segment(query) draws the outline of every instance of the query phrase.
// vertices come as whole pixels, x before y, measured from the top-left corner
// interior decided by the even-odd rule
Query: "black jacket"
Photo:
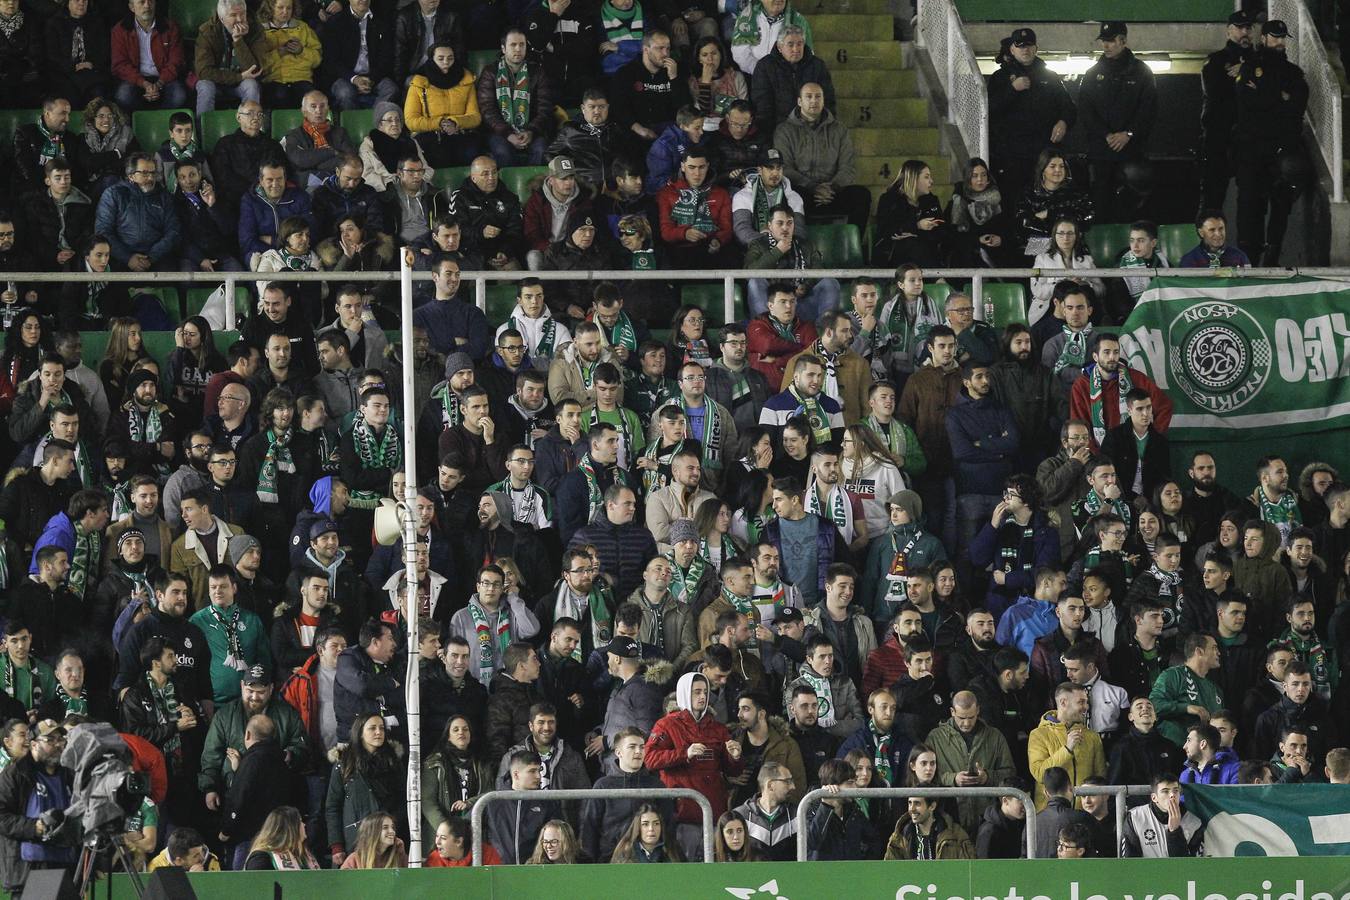
[[[639,151],[634,144],[634,136],[630,130],[609,120],[593,132],[584,123],[579,114],[576,119],[567,122],[559,130],[548,149],[549,158],[561,155],[572,159],[578,176],[586,180],[597,190],[612,182],[610,167],[615,160],[622,157],[635,161],[641,158],[635,156]]]
[[[346,192],[338,188],[334,175],[329,175],[311,195],[311,211],[316,224],[314,245],[317,246],[320,240],[332,237],[336,234],[336,226],[341,217],[351,214],[358,214],[364,218],[364,232],[368,240],[376,232],[387,232],[382,202],[379,193],[363,181],[352,191]],[[415,4],[407,8],[412,10]]]
[[[404,692],[392,665],[377,666],[362,646],[350,646],[339,656],[334,693],[334,700],[337,734],[341,737],[349,734],[353,720],[359,716],[380,712],[388,716],[398,716],[400,725],[404,724]]]
[[[541,698],[534,684],[526,684],[515,680],[503,672],[498,672],[492,679],[487,710],[487,754],[489,759],[500,759],[511,747],[524,741],[529,735],[529,708]],[[504,848],[498,847],[500,853]]]
[[[801,729],[794,720],[789,725],[789,734],[796,743],[800,752],[810,789],[820,787],[819,776],[820,765],[826,760],[834,758],[841,740],[817,724],[809,730]]]
[[[1005,815],[997,802],[993,802],[985,810],[976,835],[976,855],[978,859],[1016,859],[1025,857],[1025,819],[1012,819]]]
[[[979,701],[981,719],[1002,733],[1010,747],[1025,746],[1028,734],[1038,725],[1044,706],[1039,704],[1032,699],[1030,690],[1003,692],[995,676],[983,675],[974,681],[969,688],[975,693]],[[1014,755],[1019,761],[1019,770],[1023,772],[1025,754]]]
[[[14,477],[0,492],[0,519],[6,523],[6,530],[23,551],[30,550],[41,535],[48,520],[57,513],[65,511],[77,487],[70,479],[61,479],[49,487],[42,479],[39,468],[32,468]]]
[[[769,54],[760,60],[756,66],[751,84],[751,100],[755,110],[754,125],[761,134],[773,135],[775,127],[784,122],[797,107],[796,102],[802,84],[817,83],[823,89],[825,107],[833,113],[836,108],[836,98],[830,74],[824,62],[807,45],[801,60],[795,64],[786,61],[776,43]]]
[[[20,201],[20,211],[23,222],[27,249],[36,264],[44,271],[58,271],[56,257],[59,251],[62,224],[57,205],[45,187],[39,185],[37,189],[27,192]],[[78,254],[67,265],[74,265],[80,258],[77,251],[94,232],[95,206],[81,193],[78,199],[72,199],[63,205],[65,215],[64,232],[66,244]]]
[[[1083,75],[1078,101],[1089,158],[1095,160],[1125,160],[1142,158],[1146,153],[1149,136],[1156,120],[1157,106],[1156,87],[1152,71],[1126,47],[1116,59],[1101,58]],[[1106,134],[1129,131],[1134,135],[1122,150],[1113,150],[1106,144]]]
[[[1281,150],[1301,146],[1302,121],[1309,100],[1309,88],[1302,70],[1288,59],[1284,52],[1261,48],[1244,63],[1236,81],[1235,96],[1235,123],[1232,138],[1235,159],[1250,159]]]
[[[146,740],[162,750],[173,737],[181,735],[184,739],[179,772],[195,772],[199,766],[200,747],[196,753],[191,752],[186,732],[180,732],[175,722],[160,723],[156,711],[156,701],[151,692],[146,676],[142,675],[130,685],[122,697],[120,710],[121,714],[122,730]],[[180,710],[185,706],[191,709],[197,717],[198,725],[192,730],[200,734],[205,731],[205,720],[199,706],[194,703],[186,703],[183,694],[184,682],[175,675],[173,681],[177,694]],[[173,769],[174,765],[171,754],[166,754],[166,760]]]
[[[1250,744],[1251,756],[1267,760],[1276,754],[1281,731],[1288,727],[1297,727],[1303,730],[1308,739],[1308,754],[1315,771],[1319,771],[1328,749],[1338,746],[1336,724],[1331,718],[1327,702],[1313,693],[1303,705],[1296,705],[1288,696],[1283,697],[1258,717]]]
[[[599,17],[599,4],[593,0],[574,0],[561,15],[554,14],[546,3],[534,4],[524,20],[527,41],[531,55],[542,59],[548,79],[560,89],[559,104],[572,105],[578,99],[582,90],[592,84],[599,76],[599,45],[604,39]]]
[[[325,23],[320,36],[323,49],[323,59],[319,72],[322,84],[329,85],[340,79],[348,80],[352,77],[360,49],[361,35],[357,19],[345,10],[335,15]],[[366,25],[366,42],[368,50],[368,74],[372,82],[377,83],[383,79],[394,77],[394,31],[387,22],[372,13]]]
[[[244,750],[240,757],[239,765],[225,797],[221,818],[220,831],[232,840],[245,840],[256,834],[271,811],[292,802],[291,777],[283,750],[273,737],[258,742]]]
[[[628,597],[641,583],[641,573],[648,561],[658,554],[656,544],[650,532],[636,521],[616,526],[609,522],[602,509],[591,524],[576,531],[569,545],[592,544],[599,550],[602,570],[612,579],[615,597]],[[550,625],[545,627],[542,616],[540,620],[541,628],[551,627],[552,604],[550,595],[548,606]],[[588,655],[591,647],[586,646],[584,652]]]
[[[608,862],[617,844],[628,829],[638,808],[646,801],[634,798],[588,799],[582,807],[578,839],[585,854],[595,862]],[[594,789],[658,789],[666,787],[660,777],[644,769],[634,773],[622,773],[603,776],[594,783]],[[663,818],[667,825],[673,822],[674,804],[670,799],[654,801],[663,812]]]
[[[1213,142],[1220,145],[1226,144],[1232,129],[1236,114],[1236,83],[1234,78],[1228,74],[1228,68],[1233,65],[1240,65],[1252,56],[1253,48],[1244,48],[1229,39],[1224,47],[1208,56],[1202,70],[1203,105],[1201,115],[1201,123],[1206,142]]]
[[[203,259],[223,260],[238,255],[235,234],[236,229],[229,210],[220,198],[211,207],[203,203],[194,203],[181,191],[175,191],[173,196],[175,209],[182,227],[183,238],[180,250],[184,260],[198,266]]]
[[[59,13],[46,20],[44,32],[44,53],[48,77],[63,87],[84,78],[100,78],[105,82],[111,82],[110,25],[96,14],[93,8],[77,22],[63,6]],[[72,51],[75,30],[78,25],[83,31],[84,59],[94,66],[89,70],[75,71]],[[70,98],[73,106],[78,106],[77,98]]]
[[[487,260],[502,252],[510,259],[523,259],[525,247],[523,232],[523,208],[518,197],[501,183],[492,194],[485,194],[471,179],[466,177],[459,188],[448,194],[448,212],[461,223],[462,242],[461,246]],[[500,233],[492,238],[483,237],[483,229],[490,225],[500,229]]]
[[[1178,776],[1185,761],[1185,754],[1155,730],[1145,734],[1131,726],[1128,732],[1119,738],[1112,749],[1108,768],[1107,783],[1112,784],[1147,784],[1154,775],[1163,773]]]
[[[537,799],[498,802],[487,806],[485,813],[485,842],[491,844],[499,853],[502,863],[506,865],[517,865],[527,860],[533,852],[540,832],[548,821],[561,817],[561,805],[556,801],[546,799],[548,792],[540,791]]]
[[[37,784],[37,765],[30,755],[24,755],[7,766],[0,776],[0,864],[0,886],[15,896],[23,891],[30,865],[20,859],[18,842],[39,840],[36,828],[36,820],[26,815],[29,800]],[[58,771],[69,789],[73,785],[73,771],[62,767]],[[73,840],[76,829],[67,829],[62,833]],[[66,837],[53,839],[59,844],[66,843]]]
[[[1059,74],[1051,70],[1039,56],[1028,66],[1024,66],[1009,55],[998,70],[990,76],[988,84],[990,139],[991,152],[998,158],[1035,159],[1041,149],[1048,145],[1054,125],[1061,120],[1071,127],[1075,122],[1076,111]],[[1012,81],[1020,77],[1030,78],[1031,86],[1023,91],[1014,90]]]
[[[285,161],[284,152],[278,142],[261,131],[251,138],[239,129],[218,139],[210,158],[210,165],[215,184],[217,196],[225,201],[231,209],[237,210],[242,196],[253,188],[259,178],[259,166],[264,159],[275,159]]]
[[[1132,424],[1127,420],[1108,432],[1102,444],[1102,453],[1114,462],[1123,500],[1132,503],[1136,496],[1133,486],[1140,461]],[[1151,498],[1155,488],[1170,478],[1170,446],[1166,435],[1150,427],[1142,463],[1142,495]]]
[[[393,32],[394,73],[397,81],[400,85],[414,74],[416,59],[424,42],[426,27],[420,6],[414,3],[401,8],[395,17]],[[462,22],[454,6],[442,4],[437,7],[432,25],[433,37],[432,46],[441,43],[449,43],[455,48],[455,59],[467,62]]]
[[[1155,648],[1158,652],[1154,660],[1146,660],[1132,633],[1122,636],[1126,640],[1118,640],[1107,661],[1112,681],[1126,691],[1131,698],[1149,695],[1153,683],[1161,672],[1170,665],[1172,641],[1160,638]]]
[[[666,124],[674,123],[676,111],[691,101],[685,77],[681,74],[672,81],[663,68],[654,73],[649,72],[640,56],[615,71],[611,79],[610,99],[611,107],[611,120],[625,127],[637,123],[659,133]]]
[[[118,650],[120,667],[113,686],[115,690],[144,682],[144,671],[139,660],[140,650],[151,637],[163,637],[175,650],[177,657],[177,669],[174,677],[180,703],[213,698],[213,691],[210,678],[210,650],[203,632],[186,618],[173,618],[154,608],[149,615],[128,629]]]
[[[1089,824],[1090,816],[1081,810],[1075,809],[1070,801],[1060,797],[1050,797],[1044,809],[1039,811],[1036,818],[1036,833],[1035,840],[1037,859],[1056,859],[1058,833],[1062,827],[1074,823]]]
[[[27,577],[11,588],[8,596],[7,615],[28,625],[32,638],[31,653],[45,660],[54,660],[55,655],[77,643],[77,639],[88,627],[89,613],[82,600],[62,584],[53,592],[43,583]]]

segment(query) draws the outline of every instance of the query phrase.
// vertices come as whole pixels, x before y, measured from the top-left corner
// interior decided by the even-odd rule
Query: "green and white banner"
[[[1313,784],[1254,787],[1210,786],[1191,784],[1184,787],[1186,807],[1205,823],[1204,843],[1205,855],[1213,857],[1254,856],[1350,856],[1350,785]]]
[[[1174,401],[1171,432],[1183,438],[1216,439],[1267,428],[1279,428],[1283,434],[1350,427],[1350,283],[1306,278],[1258,280],[1223,278],[1157,278],[1153,281],[1121,329],[1122,351],[1131,366],[1149,375]]]

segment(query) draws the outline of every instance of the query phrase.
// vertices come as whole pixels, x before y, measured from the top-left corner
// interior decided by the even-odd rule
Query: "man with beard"
[[[211,434],[203,430],[198,430],[189,434],[182,442],[183,460],[178,469],[171,474],[164,485],[162,501],[165,520],[171,529],[177,532],[182,530],[181,499],[185,493],[198,488],[205,488],[211,481],[208,469],[208,462],[213,442]],[[163,553],[160,558],[166,558]]]
[[[955,644],[945,662],[946,676],[951,685],[972,685],[978,678],[994,676],[994,657],[1002,647],[995,638],[995,619],[986,609],[976,607],[967,614],[965,620],[965,637]]]
[[[1060,428],[1060,451],[1041,461],[1035,470],[1037,483],[1041,486],[1043,501],[1049,509],[1059,508],[1060,523],[1059,527],[1062,555],[1067,557],[1079,537],[1072,518],[1072,504],[1082,499],[1087,490],[1084,476],[1085,466],[1093,459],[1090,444],[1090,424],[1083,420],[1071,419]]]
[[[1237,497],[1217,482],[1217,468],[1214,456],[1207,450],[1201,449],[1193,452],[1187,474],[1192,486],[1184,492],[1181,516],[1191,519],[1192,527],[1190,542],[1192,546],[1199,546],[1216,540],[1221,517],[1230,510],[1237,508],[1240,501]]]
[[[34,555],[36,570],[8,591],[7,615],[26,624],[31,634],[31,652],[36,657],[49,660],[74,640],[88,618],[82,597],[77,596],[66,584],[69,567],[69,554],[65,548],[50,544],[42,547]],[[99,615],[98,625],[111,625],[111,614]]]
[[[1053,373],[1056,379],[1056,389],[1066,395],[1080,375],[1087,360],[1088,343],[1094,333],[1091,319],[1093,309],[1087,289],[1078,282],[1067,279],[1057,284],[1054,293],[1063,314],[1063,325],[1060,332],[1047,339],[1042,349],[1041,358],[1042,365]]]
[[[1199,724],[1190,729],[1183,749],[1186,755],[1186,763],[1180,778],[1181,784],[1237,784],[1238,780],[1239,761],[1231,749],[1222,747],[1219,732],[1211,725]]]
[[[155,560],[147,554],[143,531],[130,526],[121,531],[115,541],[110,541],[107,562],[94,598],[93,619],[96,623],[106,619],[110,625],[100,633],[112,635],[114,649],[118,646],[124,630],[130,625],[137,612],[125,613],[127,606],[144,607],[148,612],[153,594],[152,582],[160,570]]]
[[[96,471],[94,458],[90,453],[88,443],[80,438],[81,422],[79,412],[73,405],[61,403],[49,407],[47,411],[47,429],[44,434],[24,446],[15,460],[16,467],[24,467],[30,459],[33,467],[41,466],[46,445],[53,440],[61,440],[75,447],[75,470],[66,481],[74,489],[100,487],[100,472]],[[120,472],[121,486],[125,484],[125,473],[126,446],[120,441],[104,441],[104,455],[110,447],[122,451],[124,463]]]
[[[1281,546],[1287,546],[1292,529],[1303,524],[1297,493],[1289,488],[1288,468],[1284,460],[1277,455],[1263,457],[1257,462],[1258,485],[1240,507],[1247,518],[1256,518],[1263,522],[1271,523],[1279,532]]]
[[[1030,471],[1032,464],[1046,458],[1050,453],[1049,438],[1055,425],[1066,420],[1068,408],[1066,394],[1056,383],[1055,372],[1032,356],[1033,339],[1029,328],[1021,323],[1012,323],[1005,327],[1002,336],[1002,361],[996,363],[989,372],[993,395],[998,403],[1011,411],[1019,430],[1018,471]]]
[[[255,664],[242,675],[239,698],[222,704],[211,721],[201,758],[201,767],[197,777],[197,787],[204,796],[207,809],[217,811],[235,775],[235,766],[230,758],[245,751],[245,732],[248,722],[253,716],[266,715],[276,727],[276,741],[284,753],[287,767],[293,772],[310,761],[309,738],[300,716],[295,709],[274,691],[270,670]]]
[[[488,392],[494,420],[500,423],[503,439],[509,443],[524,443],[533,449],[535,442],[546,434],[553,419],[553,411],[548,399],[545,375],[532,368],[520,333],[511,328],[497,335],[497,349],[490,362],[480,364],[475,381]]]
[[[1125,397],[1132,387],[1146,389],[1152,400],[1155,430],[1165,434],[1171,423],[1173,408],[1171,400],[1147,375],[1124,364],[1121,359],[1120,342],[1116,334],[1096,333],[1091,340],[1091,363],[1085,366],[1070,390],[1069,416],[1091,423],[1092,450],[1097,451],[1109,430],[1119,425],[1126,414]]]
[[[477,527],[461,533],[464,544],[462,559],[476,563],[491,562],[503,557],[510,557],[521,569],[523,580],[530,585],[544,585],[553,583],[557,576],[557,568],[551,563],[557,556],[547,551],[546,544],[533,525],[519,521],[515,499],[502,488],[502,482],[480,495],[475,514]],[[524,451],[517,449],[512,453],[524,456]]]
[[[942,786],[977,787],[1004,785],[1014,776],[1016,771],[1011,749],[1001,733],[981,720],[978,700],[972,692],[963,689],[952,697],[950,716],[926,736],[926,743],[934,749],[938,766],[938,781]],[[959,817],[963,827],[976,829],[988,800],[972,798],[958,801]]]
[[[556,417],[554,423],[543,436],[536,438],[534,445],[536,457],[535,479],[543,488],[556,496],[561,483],[566,475],[576,469],[588,450],[588,433],[581,428],[582,406],[577,399],[567,399],[556,404],[554,411]]]
[[[705,371],[707,396],[728,410],[739,431],[758,423],[758,411],[771,394],[768,383],[762,373],[749,366],[748,359],[748,339],[743,325],[730,323],[720,330],[721,356]]]
[[[498,788],[509,787],[511,757],[518,751],[533,751],[540,756],[540,790],[569,790],[590,788],[591,784],[581,753],[558,734],[557,707],[552,702],[541,701],[533,704],[529,710],[528,735],[523,742],[514,745],[502,756],[498,772]],[[570,824],[579,822],[580,801],[562,801],[563,816]]]
[[[279,682],[283,682],[293,671],[297,671],[319,649],[315,638],[322,632],[338,624],[336,610],[328,603],[329,581],[327,573],[317,567],[306,570],[300,579],[299,603],[285,604],[271,626],[271,650]]]
[[[819,724],[819,698],[815,689],[806,683],[797,683],[789,693],[788,711],[789,717],[789,734],[797,744],[807,776],[807,785],[801,786],[805,791],[820,787],[819,771],[822,763],[835,757],[840,738]]]
[[[915,491],[901,490],[887,498],[886,506],[890,525],[870,543],[863,572],[861,601],[881,632],[907,598],[909,576],[946,558],[947,553],[937,538],[922,529],[922,501]]]
[[[1250,13],[1240,9],[1228,17],[1226,27],[1226,42],[1224,47],[1208,56],[1202,69],[1203,105],[1201,115],[1202,138],[1201,143],[1201,209],[1220,209],[1224,207],[1229,182],[1232,177],[1230,154],[1232,146],[1232,132],[1236,114],[1235,83],[1243,65],[1252,55],[1252,34],[1253,23]]]
[[[1297,595],[1290,598],[1286,605],[1285,619],[1288,627],[1271,642],[1271,647],[1285,647],[1293,652],[1297,660],[1307,666],[1312,675],[1314,692],[1324,701],[1329,701],[1339,684],[1339,669],[1336,654],[1316,634],[1316,613],[1313,601],[1305,596]]]
[[[78,487],[73,477],[77,470],[75,445],[56,438],[44,449],[42,463],[9,479],[0,495],[0,516],[7,524],[7,530],[22,552],[31,549],[42,534],[47,522],[56,514],[67,508]]]
[[[1041,707],[1032,699],[1027,687],[1030,677],[1030,669],[1027,655],[1014,648],[1006,647],[994,654],[994,677],[980,677],[970,686],[979,704],[982,719],[1002,733],[1010,748],[1025,746],[1030,732],[1037,724]],[[1015,758],[1019,774],[1027,775],[1026,757],[1019,752]]]
[[[867,722],[840,744],[835,757],[843,760],[851,751],[862,750],[873,762],[874,769],[887,787],[903,786],[909,774],[905,766],[914,740],[901,726],[896,713],[896,701],[893,692],[886,688],[878,688],[869,694]]]
[[[861,690],[870,697],[872,690],[894,684],[905,673],[907,648],[910,640],[916,636],[923,636],[923,618],[918,609],[907,601],[902,603],[889,623],[885,639],[882,644],[870,653],[864,665]],[[915,575],[911,575],[915,591],[931,589],[931,579],[925,583]]]
[[[683,412],[687,423],[688,437],[699,442],[701,449],[701,483],[706,489],[715,490],[723,483],[723,474],[734,449],[739,445],[738,427],[728,407],[708,395],[706,389],[708,377],[705,367],[690,359],[679,368],[679,393],[661,405],[678,406]]]

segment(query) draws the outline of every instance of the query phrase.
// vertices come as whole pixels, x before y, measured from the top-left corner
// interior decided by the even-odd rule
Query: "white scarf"
[[[822,512],[822,505],[816,485],[816,477],[812,474],[806,489],[807,496],[805,511],[830,520],[837,526],[846,543],[851,543],[855,536],[855,526],[851,501],[841,486],[836,484],[830,491],[828,497],[830,506],[827,514]]]

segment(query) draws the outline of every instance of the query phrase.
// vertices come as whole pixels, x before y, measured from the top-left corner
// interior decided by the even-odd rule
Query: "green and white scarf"
[[[305,271],[310,269],[309,258],[307,254],[298,255],[290,253],[284,245],[277,248],[278,254],[285,270],[294,271]]]
[[[666,448],[662,447],[659,439],[648,444],[643,454],[644,458],[654,460],[658,463],[658,468],[654,469],[643,468],[641,479],[645,496],[649,496],[654,492],[666,486],[669,482],[669,468],[675,454],[679,453],[685,442],[680,441]]]
[[[848,542],[852,539],[854,524],[852,507],[843,488],[836,484],[829,492],[829,505],[828,516],[823,511],[816,480],[814,474],[810,479],[806,489],[807,494],[805,511],[814,515],[828,518],[840,531]]]
[[[672,565],[672,578],[670,590],[677,601],[687,606],[697,598],[687,593],[696,589],[707,567],[707,562],[699,554],[695,554],[688,568],[684,569],[676,562],[674,551],[670,550],[664,556]]]
[[[1089,488],[1087,493],[1075,506],[1085,514],[1085,519],[1089,519],[1097,515],[1104,506],[1108,506],[1112,512],[1124,521],[1128,530],[1132,521],[1132,513],[1129,505],[1119,498],[1108,502],[1099,496],[1093,488]]]
[[[705,469],[720,471],[723,467],[723,459],[725,432],[725,426],[719,405],[709,397],[704,398],[704,424],[702,446],[702,463]],[[666,402],[663,406],[676,406],[684,410],[688,419],[688,408],[683,405],[683,398],[678,396]]]
[[[749,616],[753,618],[754,614],[754,607],[753,598],[749,597],[742,597],[730,591],[723,585],[721,589],[721,597],[739,613]],[[700,555],[700,559],[707,559]]]
[[[629,454],[635,453],[635,439],[641,428],[636,413],[624,406],[619,406],[613,411],[618,419],[617,429],[620,434],[620,451],[616,471],[623,471],[630,458]],[[592,405],[587,418],[587,430],[604,421],[608,424],[614,424],[600,418],[601,412],[596,405]]]
[[[37,127],[42,139],[42,146],[38,161],[39,165],[43,165],[52,159],[65,156],[63,139],[64,135],[53,132],[47,128],[40,114],[37,121]]]
[[[616,44],[626,41],[639,41],[643,38],[645,27],[641,2],[636,2],[629,10],[621,10],[613,6],[608,0],[601,4],[600,14],[602,27],[607,40]]]
[[[441,401],[442,414],[441,418],[442,430],[449,430],[460,424],[462,420],[462,413],[459,396],[450,386],[448,381],[438,384],[431,394],[432,398]]]
[[[629,316],[624,312],[620,310],[616,324],[612,327],[606,326],[597,319],[593,320],[601,329],[606,339],[611,347],[626,347],[632,352],[636,352],[638,346],[635,329]]]
[[[489,684],[495,670],[494,658],[499,655],[503,655],[513,639],[509,609],[509,602],[503,602],[497,612],[497,621],[495,629],[489,624],[485,611],[475,595],[468,608],[473,621],[478,653],[477,657],[478,680],[483,684]]]
[[[793,343],[797,342],[796,328],[799,322],[796,317],[786,324],[775,318],[772,314],[766,313],[765,317],[779,338],[786,342]]]
[[[869,718],[868,727],[874,739],[874,756],[873,763],[876,773],[882,777],[889,786],[891,782],[892,772],[890,757],[892,738],[891,732],[883,732],[878,729],[873,719]]]
[[[1260,520],[1274,525],[1280,534],[1282,544],[1287,543],[1289,534],[1294,527],[1302,524],[1301,512],[1298,505],[1296,492],[1286,491],[1275,501],[1270,501],[1262,488],[1258,486],[1253,495],[1259,510]]]
[[[577,465],[578,469],[582,471],[586,479],[588,495],[588,512],[586,521],[590,522],[603,507],[603,493],[600,488],[595,465],[588,452],[582,456]],[[614,467],[614,483],[631,487],[627,474],[622,468]]]
[[[278,473],[295,474],[296,468],[289,446],[291,435],[290,428],[278,435],[274,429],[267,429],[266,434],[268,445],[267,450],[260,466],[256,493],[259,500],[264,503],[276,504],[280,500],[277,488]]]
[[[223,610],[214,603],[209,605],[210,614],[224,634],[227,642],[227,654],[222,666],[242,672],[246,670],[247,666],[238,632],[239,628],[240,608],[235,603]]]
[[[168,149],[174,161],[178,161],[193,160],[198,156],[199,149],[195,139],[189,141],[186,147],[180,148],[172,139],[167,142]]]
[[[1055,364],[1053,371],[1057,375],[1064,369],[1068,367],[1077,367],[1081,369],[1086,364],[1088,339],[1092,331],[1090,323],[1077,333],[1065,325],[1062,330],[1065,340]]]
[[[402,463],[402,449],[395,428],[387,423],[382,437],[377,437],[372,428],[367,422],[363,412],[358,409],[353,420],[352,437],[362,467],[366,469],[398,469]],[[352,489],[349,504],[357,509],[375,509],[382,495],[375,491]]]
[[[1104,440],[1108,429],[1103,402],[1104,389],[1108,382],[1102,377],[1099,365],[1093,364],[1087,368],[1089,383],[1090,417],[1094,438],[1099,446]],[[1128,367],[1121,362],[1117,371],[1117,397],[1120,421],[1126,420],[1129,414],[1126,396],[1132,388]]]
[[[131,513],[133,507],[129,497],[130,481],[122,481],[112,486],[111,492],[111,517],[113,521],[117,521]],[[4,584],[0,584],[1,590]],[[81,479],[83,483],[83,472]]]
[[[513,73],[503,57],[498,61],[495,79],[495,90],[498,106],[503,120],[515,130],[522,130],[528,122],[530,117],[531,97],[529,87],[529,77],[530,73],[528,61],[522,62],[517,72]]]
[[[770,210],[783,202],[785,189],[782,183],[772,191],[765,189],[761,179],[755,177],[752,183],[752,212],[754,219],[754,224],[757,231],[763,231],[767,228],[770,216]]]
[[[817,675],[807,666],[802,666],[798,676],[815,690],[818,700],[818,724],[823,728],[833,727],[836,723],[836,711],[833,701],[832,689],[828,678]]]
[[[84,716],[89,716],[88,689],[82,686],[79,697],[71,697],[63,686],[58,683],[56,689],[56,699],[62,702],[67,715],[72,714]]]
[[[156,684],[148,671],[145,676],[153,702],[157,723],[162,726],[175,726],[171,736],[161,747],[166,755],[172,754],[176,756],[181,753],[181,737],[176,728],[179,705],[176,696],[176,691],[172,678],[168,679],[162,689]]]
[[[135,400],[130,400],[122,407],[127,413],[129,438],[133,443],[158,444],[162,436],[162,423],[159,404],[152,405],[144,414],[144,420]]]
[[[0,529],[0,592],[6,591],[10,587],[9,580],[9,574],[7,554],[7,533],[2,529]]]
[[[632,270],[652,270],[656,268],[655,249],[645,249],[631,252],[629,268]]]
[[[869,415],[863,422],[882,439],[891,453],[903,459],[907,458],[909,454],[908,442],[905,432],[905,428],[893,419],[890,423],[882,423],[873,415]]]
[[[561,583],[555,598],[555,612],[561,608],[573,614],[572,617],[583,623],[588,609],[591,623],[593,645],[599,647],[609,642],[613,635],[612,618],[605,596],[605,590],[601,585],[602,579],[597,578],[595,583],[585,599],[584,609],[572,609],[574,592],[564,579]],[[578,662],[582,662],[582,650],[579,643],[571,656]]]
[[[670,217],[674,224],[687,228],[692,228],[711,234],[717,230],[707,201],[712,185],[708,184],[697,188],[689,186],[687,184],[683,187],[677,188],[677,198],[671,209]]]
[[[101,535],[96,532],[85,533],[80,522],[74,522],[75,542],[75,551],[71,560],[67,580],[68,586],[75,595],[83,600],[89,578],[100,571],[100,560],[102,549]]]
[[[556,339],[556,322],[546,309],[541,317],[540,334],[539,340],[535,347],[530,349],[530,357],[552,357],[555,349]],[[523,335],[528,333],[513,315],[509,321],[511,328],[518,331]]]
[[[915,357],[918,346],[924,343],[933,326],[940,323],[942,318],[933,300],[925,293],[915,298],[913,317],[910,313],[910,300],[901,293],[893,298],[889,305],[890,313],[880,324],[887,347],[904,361],[910,361]]]
[[[804,398],[800,394],[795,384],[788,387],[792,397],[797,400],[801,414],[805,415],[811,428],[817,444],[831,441],[832,431],[828,416],[825,412],[817,397]]]
[[[39,664],[31,655],[27,668],[19,669],[8,652],[3,654],[4,666],[0,670],[0,688],[8,695],[23,704],[25,709],[33,709],[40,705],[43,699],[43,692],[38,668]],[[19,671],[26,673],[28,684],[27,697],[23,696],[19,681]]]
[[[758,15],[763,12],[768,19],[762,4],[753,0],[744,4],[735,18],[731,42],[732,46],[754,46],[760,43],[761,35]],[[807,20],[789,4],[775,21],[781,20],[784,28],[793,25],[802,28],[807,46],[812,47],[812,34]]]

